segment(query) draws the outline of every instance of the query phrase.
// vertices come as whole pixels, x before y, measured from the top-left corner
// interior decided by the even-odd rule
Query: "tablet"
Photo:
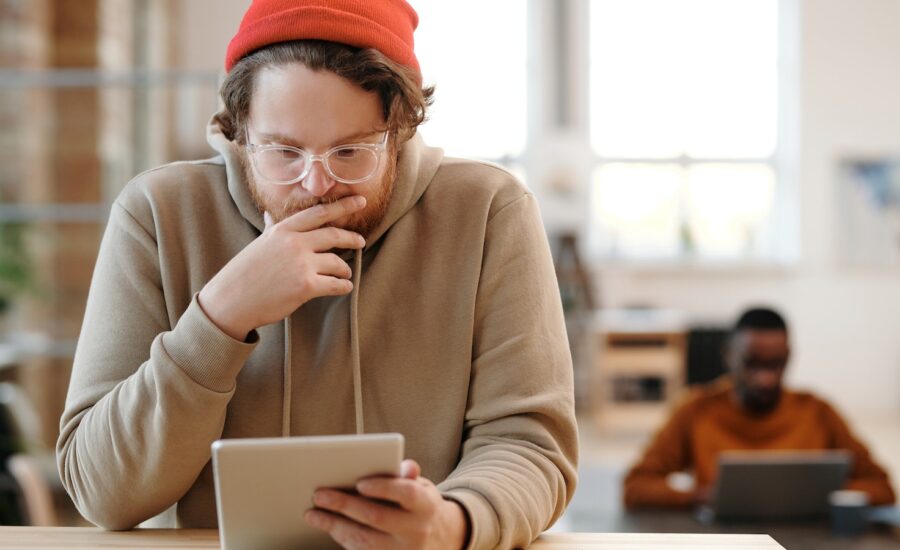
[[[312,495],[316,489],[324,487],[352,489],[360,478],[379,475],[398,476],[403,455],[404,440],[400,433],[381,434],[218,440],[211,445],[219,529],[223,550],[302,548],[339,548],[328,535],[307,525],[303,519],[304,512],[313,506]]]

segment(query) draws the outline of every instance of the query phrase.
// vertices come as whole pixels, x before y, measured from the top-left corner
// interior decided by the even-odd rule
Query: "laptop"
[[[843,487],[851,467],[851,454],[846,451],[726,451],[719,456],[717,484],[713,496],[711,507],[715,520],[786,520],[808,518],[827,514],[829,509],[828,494]]]
[[[312,495],[317,488],[324,487],[351,490],[359,478],[379,475],[398,476],[403,455],[404,440],[402,434],[382,434],[218,440],[212,444],[212,454],[219,529],[224,550],[275,550],[305,548],[340,548],[325,533],[307,525],[303,519],[304,512],[313,506]]]

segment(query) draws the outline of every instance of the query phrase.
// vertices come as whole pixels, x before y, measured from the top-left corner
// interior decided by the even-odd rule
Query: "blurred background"
[[[791,325],[794,353],[787,377],[789,385],[812,390],[834,402],[897,480],[900,476],[900,59],[900,2],[893,0],[462,0],[445,2],[411,1],[421,17],[415,45],[427,84],[436,84],[436,103],[422,135],[448,154],[498,162],[517,174],[538,196],[553,247],[575,361],[584,456],[581,488],[563,526],[580,530],[616,529],[605,520],[620,513],[618,479],[674,402],[690,386],[721,374],[719,352],[726,329],[743,307],[764,303],[782,310]],[[26,457],[2,477],[4,522],[35,521],[38,509],[22,511],[21,486],[31,479],[57,493],[48,522],[73,523],[79,520],[59,492],[51,455],[93,267],[111,201],[134,174],[165,162],[212,156],[205,140],[205,124],[216,110],[225,48],[249,2],[240,0],[0,0],[0,393],[0,428],[11,435],[0,443],[0,453]]]

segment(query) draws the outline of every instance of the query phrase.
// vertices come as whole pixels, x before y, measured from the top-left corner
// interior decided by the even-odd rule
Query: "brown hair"
[[[240,59],[228,73],[220,88],[220,95],[224,104],[224,110],[217,115],[217,120],[228,139],[243,143],[244,136],[256,75],[261,68],[280,66],[292,63],[300,63],[313,70],[328,70],[370,92],[376,92],[380,98],[388,131],[398,137],[398,141],[402,142],[413,136],[417,127],[426,120],[426,109],[432,104],[434,87],[420,87],[418,73],[393,61],[377,50],[371,48],[361,49],[338,43],[318,40],[299,40],[274,44],[258,50]]]

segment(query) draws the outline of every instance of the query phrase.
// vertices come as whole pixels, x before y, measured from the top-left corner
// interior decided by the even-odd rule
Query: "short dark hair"
[[[221,85],[220,94],[225,108],[216,117],[227,139],[242,143],[256,76],[260,68],[299,63],[313,70],[328,70],[368,91],[377,93],[380,99],[387,130],[402,142],[412,137],[417,127],[426,120],[426,111],[433,101],[433,86],[423,88],[415,71],[392,60],[379,51],[371,48],[361,49],[338,43],[319,40],[298,40],[273,44],[255,51],[240,59],[231,69]]]
[[[733,334],[743,330],[781,330],[787,332],[787,325],[784,319],[779,313],[772,309],[764,307],[754,307],[743,312],[738,319],[733,329]]]

